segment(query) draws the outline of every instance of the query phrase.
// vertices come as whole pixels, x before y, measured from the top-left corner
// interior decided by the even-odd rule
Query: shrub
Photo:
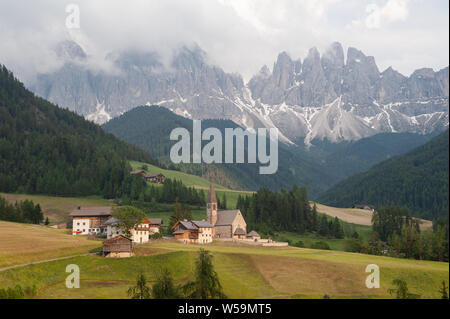
[[[361,252],[362,248],[362,241],[356,238],[345,238],[343,244],[344,251],[351,252]]]
[[[303,241],[298,241],[294,243],[293,246],[297,247],[304,248],[305,246]]]
[[[153,234],[149,237],[152,239],[158,239],[162,238],[162,234],[159,232],[157,232]]]
[[[330,248],[328,244],[326,242],[322,241],[319,241],[314,243],[311,246],[312,249],[319,249],[326,250],[330,250]]]

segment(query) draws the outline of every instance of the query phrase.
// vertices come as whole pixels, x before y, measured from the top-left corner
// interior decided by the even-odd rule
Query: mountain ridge
[[[307,146],[314,140],[326,139],[332,142],[356,140],[383,132],[408,132],[424,134],[448,128],[448,66],[436,72],[428,68],[418,69],[407,78],[390,67],[380,73],[373,57],[367,55],[355,48],[348,48],[346,61],[342,45],[336,42],[321,55],[316,48],[311,48],[304,60],[298,59],[294,60],[285,52],[280,53],[271,71],[266,65],[246,83],[239,74],[224,72],[220,67],[207,64],[206,53],[198,47],[191,49],[184,47],[177,52],[169,67],[165,67],[156,53],[125,51],[107,56],[120,72],[116,74],[93,71],[80,61],[86,59],[81,48],[66,44],[64,53],[67,61],[62,68],[52,73],[39,75],[31,87],[35,93],[56,103],[82,114],[88,119],[101,123],[119,115],[138,105],[158,105],[163,106],[182,116],[192,119],[229,119],[244,127],[278,127],[281,141],[289,143],[301,137]]]
[[[318,201],[337,207],[350,207],[354,204],[371,204],[377,207],[392,205],[406,206],[416,215],[430,220],[442,216],[448,215],[449,201],[448,193],[449,189],[449,130],[435,137],[426,143],[402,155],[393,157],[374,166],[366,172],[357,174],[337,184],[318,197]]]

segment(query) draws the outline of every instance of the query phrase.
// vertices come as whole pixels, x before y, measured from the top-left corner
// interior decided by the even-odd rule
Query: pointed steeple
[[[207,203],[217,203],[216,195],[214,189],[213,185],[211,182],[210,185],[208,196],[207,199]]]

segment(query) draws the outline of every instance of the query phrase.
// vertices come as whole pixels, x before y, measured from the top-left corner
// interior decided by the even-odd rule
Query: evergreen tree
[[[446,285],[445,281],[442,281],[442,286],[440,290],[439,291],[441,295],[441,299],[449,299],[448,292],[448,287],[446,287]]]
[[[227,208],[227,200],[225,192],[224,191],[222,203],[222,208],[226,210]]]
[[[177,299],[182,297],[178,287],[174,285],[172,276],[167,268],[162,269],[157,276],[156,281],[152,288],[152,297],[156,299]]]
[[[170,217],[169,228],[170,229],[172,229],[175,224],[179,221],[183,220],[184,218],[180,203],[179,202],[177,197],[173,209],[173,211]]]
[[[146,280],[145,275],[142,273],[138,275],[137,279],[136,286],[130,287],[127,292],[128,296],[132,299],[150,299],[150,289],[146,284]]]
[[[323,236],[328,236],[329,232],[328,226],[329,227],[326,215],[323,214],[321,218],[319,230],[319,234]]]
[[[217,274],[213,267],[212,260],[212,255],[207,251],[203,249],[200,249],[196,262],[195,273],[195,277],[194,281],[188,282],[183,288],[188,298],[200,299],[221,298],[226,298],[225,294],[224,294]]]
[[[397,278],[392,281],[392,284],[396,286],[396,288],[389,288],[388,291],[391,295],[395,293],[396,299],[415,299],[421,297],[418,295],[409,293],[409,292],[406,281],[402,279]]]
[[[314,203],[312,211],[311,220],[312,218],[312,225],[311,230],[314,231],[318,231],[319,229],[319,223],[317,209],[316,203]]]

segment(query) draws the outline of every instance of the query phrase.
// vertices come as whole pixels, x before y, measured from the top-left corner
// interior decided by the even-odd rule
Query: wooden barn
[[[124,258],[133,256],[132,245],[132,240],[122,235],[120,235],[113,238],[103,241],[103,247],[102,256],[112,258]]]

